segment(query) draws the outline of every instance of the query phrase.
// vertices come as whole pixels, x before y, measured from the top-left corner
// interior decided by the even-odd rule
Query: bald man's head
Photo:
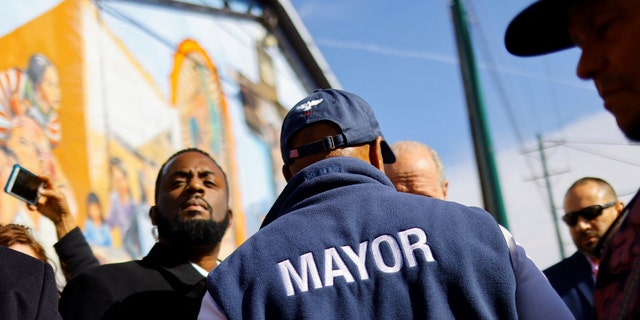
[[[602,179],[593,177],[586,177],[578,180],[573,184],[569,188],[565,195],[564,202],[564,206],[565,214],[562,218],[568,226],[573,240],[578,250],[584,254],[595,258],[599,258],[596,249],[599,242],[611,225],[623,210],[624,204],[619,201],[613,188],[610,184]]]
[[[435,151],[426,145],[413,141],[401,141],[390,146],[396,156],[396,162],[392,164],[385,164],[385,172],[395,186],[398,191],[426,196],[446,200],[448,185],[444,172],[444,168],[440,159]]]

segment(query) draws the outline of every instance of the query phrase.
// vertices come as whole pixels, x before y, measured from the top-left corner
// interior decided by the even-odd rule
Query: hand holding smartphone
[[[43,185],[44,181],[37,176],[18,164],[15,164],[12,169],[10,176],[5,187],[5,192],[17,198],[30,204],[36,205],[39,197],[39,190]]]

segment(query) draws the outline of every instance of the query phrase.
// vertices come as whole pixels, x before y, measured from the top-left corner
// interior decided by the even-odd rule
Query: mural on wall
[[[82,138],[70,143],[70,138],[82,132],[83,122],[78,113],[83,97],[81,81],[75,76],[82,68],[77,62],[80,56],[80,44],[76,42],[63,47],[56,46],[57,42],[66,37],[75,38],[78,34],[72,26],[80,20],[67,10],[57,10],[27,21],[0,38],[0,51],[4,53],[0,59],[0,182],[4,187],[13,164],[18,163],[36,174],[48,176],[65,195],[73,215],[77,217],[79,211],[78,190],[82,190],[87,182],[72,168],[83,169],[83,159],[76,159],[78,152],[68,152],[78,143],[82,144]],[[52,222],[35,211],[30,211],[24,203],[3,192],[0,196],[0,224],[15,223],[29,227],[37,240],[41,243],[57,272],[57,282],[63,286],[64,278],[53,245],[57,240],[57,233]],[[41,31],[62,21],[66,21],[55,28],[57,32],[50,34]],[[9,15],[13,13],[6,12],[1,15]],[[2,17],[2,21],[11,21]]]
[[[143,257],[155,242],[148,213],[154,202],[154,186],[158,170],[167,157],[183,147],[199,147],[213,155],[228,175],[230,189],[230,203],[234,213],[233,230],[224,237],[221,255],[225,256],[257,230],[262,218],[285,183],[280,174],[279,133],[282,118],[287,109],[307,93],[278,46],[264,44],[269,32],[257,22],[247,19],[208,15],[137,3],[102,3],[100,9],[87,0],[49,0],[44,7],[33,8],[30,16],[15,16],[28,10],[10,10],[27,4],[18,2],[0,5],[0,20],[10,27],[0,27],[0,145],[0,183],[4,184],[12,165],[17,162],[37,174],[50,176],[65,193],[80,228],[102,263]],[[52,246],[57,241],[54,224],[3,192],[0,196],[0,223],[20,223],[31,227],[36,237],[58,263]]]
[[[274,186],[276,190],[281,190],[287,184],[281,173],[283,162],[280,153],[280,132],[282,121],[288,110],[279,103],[277,94],[276,85],[275,72],[272,59],[268,54],[263,43],[257,42],[256,49],[259,67],[259,81],[254,82],[241,74],[237,74],[237,80],[241,87],[244,116],[247,124],[257,137],[267,145],[270,153],[272,167],[271,168],[274,179]]]
[[[179,45],[174,57],[174,65],[171,75],[171,104],[178,109],[180,133],[182,145],[188,147],[197,147],[210,153],[225,171],[228,177],[235,178],[235,152],[233,148],[233,138],[226,100],[215,64],[203,48],[195,41],[191,39],[186,39]],[[246,234],[244,227],[244,216],[235,214],[236,227],[228,231],[227,239],[234,238],[238,241],[242,241]],[[237,188],[234,187],[235,179],[229,179],[230,189],[230,198],[234,199]]]

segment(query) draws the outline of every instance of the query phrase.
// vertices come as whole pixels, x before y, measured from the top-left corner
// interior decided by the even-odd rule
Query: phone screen
[[[32,173],[17,165],[15,165],[12,172],[6,187],[5,191],[19,198],[24,201],[34,204],[37,202],[38,196],[38,190],[42,184],[42,180]]]

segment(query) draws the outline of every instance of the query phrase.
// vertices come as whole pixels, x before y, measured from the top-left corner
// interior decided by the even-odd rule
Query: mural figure
[[[94,193],[92,192],[87,195],[87,219],[84,226],[84,236],[89,244],[97,246],[110,247],[112,244],[111,231],[105,220],[101,203],[99,197]]]
[[[123,242],[124,249],[133,257],[137,256],[140,250],[139,245],[135,239],[134,235],[129,231],[135,211],[136,205],[132,195],[128,180],[128,173],[122,160],[117,157],[112,157],[109,162],[110,182],[110,186],[108,223],[115,235],[120,237]]]
[[[61,140],[62,135],[61,126],[58,116],[61,100],[61,94],[58,71],[54,64],[45,56],[41,54],[35,54],[30,57],[28,67],[26,71],[30,81],[25,92],[28,103],[28,108],[26,112],[30,116],[43,128],[44,132],[50,143],[52,148],[57,147]]]
[[[223,168],[229,165],[228,145],[231,138],[227,131],[225,120],[227,109],[224,93],[222,91],[216,67],[203,49],[194,40],[185,40],[179,47],[175,55],[175,64],[172,73],[172,104],[177,106],[180,116],[180,123],[184,147],[196,147],[211,152],[220,161]]]
[[[128,250],[134,259],[138,259],[144,257],[151,249],[156,242],[155,238],[152,231],[153,225],[149,216],[149,211],[154,197],[155,181],[156,176],[159,169],[157,165],[150,161],[143,161],[143,166],[138,172],[137,179],[140,190],[140,199],[134,209],[134,215],[129,228],[124,238],[129,242],[135,243],[129,247],[136,250]]]
[[[174,64],[171,74],[171,104],[176,107],[180,116],[180,124],[182,135],[183,147],[197,147],[210,153],[230,176],[230,198],[235,199],[235,188],[233,184],[235,172],[233,141],[226,97],[223,91],[218,70],[206,51],[194,40],[186,39],[178,47],[174,55]],[[234,229],[228,230],[223,241],[222,248],[223,252],[229,252],[236,247],[239,239],[244,240],[246,234],[243,213],[236,210]]]
[[[58,72],[56,67],[45,55],[37,53],[30,56],[26,70],[15,67],[0,73],[0,149],[0,163],[3,167],[0,173],[0,177],[4,182],[8,176],[8,166],[18,163],[35,173],[48,175],[65,194],[71,210],[75,214],[77,210],[77,204],[71,187],[60,166],[56,157],[51,152],[61,141],[62,133],[58,115],[62,97]],[[0,222],[4,222],[16,212],[3,210]],[[2,209],[9,209],[2,204]]]

